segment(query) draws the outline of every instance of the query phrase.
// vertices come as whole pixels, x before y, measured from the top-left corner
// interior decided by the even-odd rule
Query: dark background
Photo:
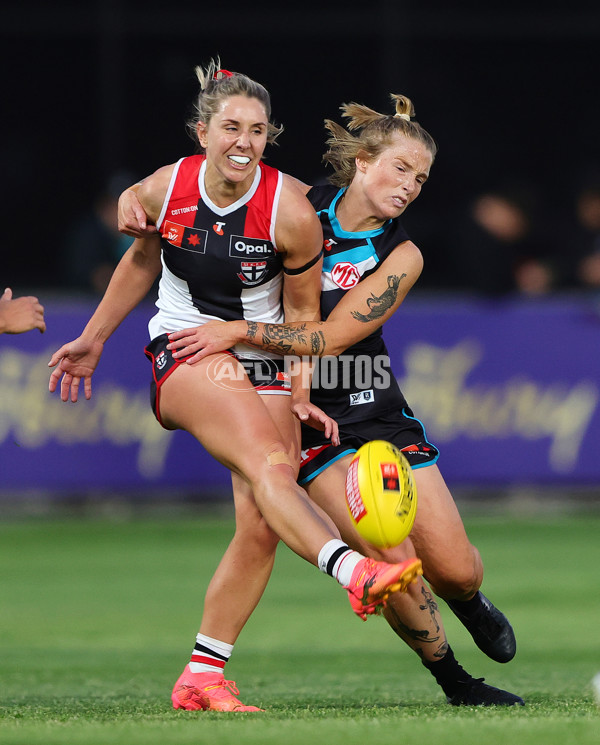
[[[390,112],[389,92],[405,93],[414,100],[418,119],[436,139],[441,149],[425,192],[406,217],[409,230],[426,255],[432,237],[452,252],[451,219],[476,192],[510,182],[535,187],[548,225],[567,225],[576,189],[600,172],[600,107],[598,102],[600,71],[600,8],[598,3],[465,2],[455,3],[376,0],[369,2],[225,2],[200,3],[117,0],[5,3],[1,18],[2,80],[1,159],[4,220],[1,286],[60,289],[63,285],[61,259],[65,229],[88,206],[114,173],[124,169],[136,179],[194,150],[183,126],[198,90],[193,68],[220,54],[223,67],[244,72],[264,84],[272,93],[273,119],[286,127],[279,146],[268,151],[268,162],[307,181],[322,178],[323,118],[337,116],[340,103],[353,100]]]

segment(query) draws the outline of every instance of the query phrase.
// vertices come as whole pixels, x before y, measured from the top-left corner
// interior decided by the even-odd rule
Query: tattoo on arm
[[[313,355],[317,355],[320,353],[325,351],[326,344],[324,335],[322,331],[316,332],[311,332],[311,352]]]
[[[404,272],[399,278],[397,275],[389,275],[387,279],[388,287],[380,296],[376,296],[371,293],[371,298],[366,299],[369,310],[369,314],[363,314],[355,310],[350,314],[356,319],[365,323],[382,317],[388,309],[392,307],[396,301],[401,280],[407,276]]]
[[[256,343],[259,332],[259,325],[255,322],[247,321],[248,327],[246,338],[252,343],[265,350],[281,354],[295,353],[300,354],[312,354],[317,355],[324,352],[326,345],[324,333],[320,330],[308,332],[306,323],[298,325],[264,323],[260,343]]]
[[[253,321],[247,321],[248,330],[246,336],[250,340],[255,340],[258,330],[258,324]]]

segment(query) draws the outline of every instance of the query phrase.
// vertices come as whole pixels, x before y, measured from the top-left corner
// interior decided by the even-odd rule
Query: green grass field
[[[459,745],[509,743],[516,745],[600,744],[600,710],[594,705],[590,680],[600,669],[600,515],[511,518],[470,516],[466,521],[472,540],[480,547],[487,566],[483,589],[511,617],[520,646],[516,657],[508,666],[492,663],[475,648],[466,632],[442,604],[449,639],[459,660],[471,673],[524,696],[528,706],[504,710],[448,707],[440,690],[412,652],[397,639],[380,617],[362,623],[351,614],[345,594],[334,582],[281,547],[272,581],[262,602],[238,642],[227,671],[240,687],[242,700],[267,708],[263,715],[176,712],[170,706],[170,688],[189,657],[201,615],[204,589],[232,532],[231,519],[198,513],[177,518],[158,516],[139,519],[27,519],[0,524],[0,743],[88,745],[254,744],[365,743],[409,745],[426,742]]]

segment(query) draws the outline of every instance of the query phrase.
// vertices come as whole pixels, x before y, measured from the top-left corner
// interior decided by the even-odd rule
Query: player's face
[[[198,135],[200,143],[205,149],[207,160],[206,181],[220,180],[249,187],[255,174],[255,170],[263,154],[267,142],[268,120],[264,106],[258,99],[237,95],[223,100],[217,112],[211,119],[207,128],[202,124],[198,124]]]
[[[423,143],[403,135],[396,135],[391,145],[384,149],[378,157],[373,160],[364,160],[357,157],[357,171],[364,194],[374,215],[383,220],[398,217],[419,194],[423,185],[428,178],[433,159],[432,155]]]

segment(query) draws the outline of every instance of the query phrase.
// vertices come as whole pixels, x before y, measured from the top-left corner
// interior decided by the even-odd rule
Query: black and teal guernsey
[[[388,352],[380,328],[345,351],[338,357],[323,357],[315,367],[310,400],[340,423],[366,420],[394,409],[406,407],[406,403],[391,369]],[[392,219],[376,230],[353,232],[343,230],[335,214],[336,207],[345,190],[334,186],[325,185],[312,187],[307,196],[317,213],[323,229],[324,243],[321,306],[322,319],[325,320],[344,295],[366,277],[370,276],[398,245],[410,239],[398,219]]]

